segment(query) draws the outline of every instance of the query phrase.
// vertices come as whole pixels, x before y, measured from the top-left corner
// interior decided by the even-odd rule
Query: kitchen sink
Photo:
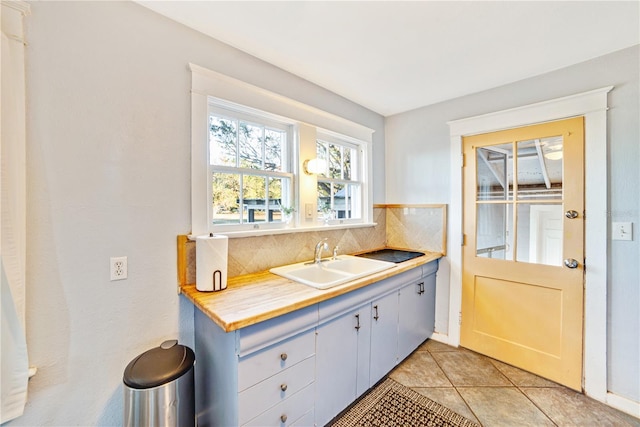
[[[347,255],[341,255],[333,259],[323,259],[320,263],[305,262],[287,265],[270,269],[270,272],[300,283],[319,289],[326,289],[388,269],[396,266],[395,263]]]

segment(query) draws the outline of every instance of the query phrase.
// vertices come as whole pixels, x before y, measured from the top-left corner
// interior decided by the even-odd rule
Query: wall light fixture
[[[323,173],[326,169],[326,161],[323,159],[313,158],[315,159],[309,159],[304,161],[303,165],[303,169],[306,174],[310,175]]]

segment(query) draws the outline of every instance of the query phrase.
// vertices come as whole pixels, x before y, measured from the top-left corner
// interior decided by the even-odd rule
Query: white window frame
[[[291,154],[292,167],[290,171],[294,176],[294,205],[297,215],[294,228],[265,228],[264,223],[252,224],[249,230],[230,231],[219,229],[215,231],[233,237],[299,232],[328,229],[317,221],[317,179],[315,175],[308,175],[302,172],[304,160],[315,157],[317,132],[330,132],[361,143],[362,187],[362,218],[356,222],[344,221],[329,225],[330,228],[373,227],[373,192],[371,187],[372,177],[372,129],[283,96],[194,64],[189,64],[192,76],[191,97],[191,177],[192,235],[209,234],[210,200],[208,141],[208,111],[211,98],[226,102],[230,105],[242,106],[249,114],[259,112],[292,124],[294,132]]]
[[[234,120],[243,121],[267,128],[283,130],[287,133],[287,140],[283,148],[284,152],[281,171],[271,171],[260,169],[243,168],[238,165],[231,166],[225,165],[214,165],[208,160],[207,194],[212,194],[212,175],[217,172],[237,174],[244,176],[251,175],[269,178],[283,178],[288,179],[288,186],[281,189],[287,196],[289,206],[295,204],[295,195],[294,191],[295,177],[293,171],[293,148],[294,122],[260,111],[212,97],[208,97],[208,106],[207,121],[212,114]],[[241,222],[237,224],[213,224],[213,204],[208,202],[208,232],[213,233],[229,231],[243,231],[255,229],[279,229],[285,227],[285,222]],[[207,150],[211,147],[208,139],[207,139]],[[210,159],[210,154],[208,150],[206,159]],[[239,213],[241,219],[243,214]]]
[[[356,218],[333,218],[328,224],[356,224],[362,222],[362,217],[364,214],[364,206],[362,201],[364,200],[365,178],[364,173],[366,169],[364,166],[365,150],[361,141],[349,138],[342,135],[337,135],[328,131],[319,130],[317,134],[316,141],[320,141],[353,149],[356,157],[351,159],[352,165],[352,170],[351,179],[336,178],[332,178],[327,175],[323,176],[317,175],[317,182],[325,182],[335,184],[352,185],[356,184],[359,188],[358,193],[355,197],[355,207],[353,211],[357,210],[360,217]],[[330,166],[328,161],[326,166],[327,172]]]

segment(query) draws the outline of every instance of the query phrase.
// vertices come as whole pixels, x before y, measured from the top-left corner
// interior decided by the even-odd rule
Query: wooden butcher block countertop
[[[426,255],[398,264],[392,268],[324,290],[320,290],[271,273],[267,271],[229,278],[227,289],[217,292],[201,292],[196,289],[195,284],[181,285],[181,292],[198,308],[226,332],[234,331],[338,296],[428,263],[442,257],[441,253],[420,250]]]

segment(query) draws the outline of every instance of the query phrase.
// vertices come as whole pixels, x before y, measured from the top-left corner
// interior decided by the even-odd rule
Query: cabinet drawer
[[[310,357],[297,364],[243,391],[239,395],[239,424],[243,424],[275,405],[278,404],[314,382],[315,368],[315,357]]]
[[[287,399],[243,425],[260,427],[271,426],[280,427],[289,426],[298,423],[299,419],[309,412],[313,412],[314,400],[314,386],[311,384],[300,391],[294,394]]]
[[[241,358],[239,362],[238,383],[238,391],[242,391],[253,385],[282,371],[315,354],[315,330],[309,330],[309,331],[280,342],[260,351]]]
[[[311,410],[305,414],[300,418],[296,420],[292,425],[291,423],[291,427],[310,427],[314,426],[314,410]]]

